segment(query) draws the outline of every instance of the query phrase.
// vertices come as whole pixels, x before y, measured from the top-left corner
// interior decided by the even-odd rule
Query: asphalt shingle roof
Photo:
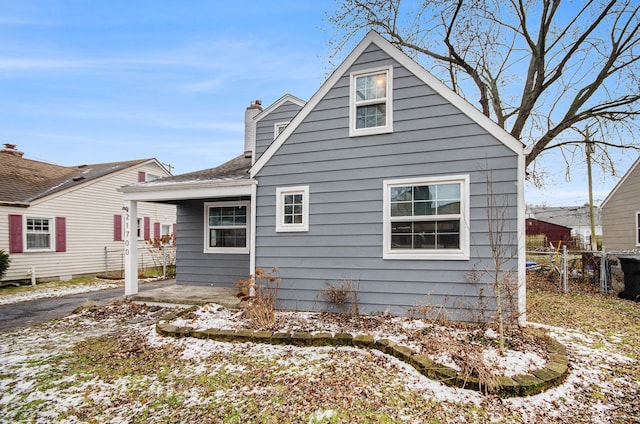
[[[84,165],[69,167],[56,165],[24,158],[14,154],[4,152],[0,152],[0,203],[27,204],[40,198],[95,179],[145,162],[152,159],[144,159],[129,161]]]
[[[242,154],[216,167],[172,176],[163,178],[142,184],[146,186],[179,183],[184,183],[196,181],[234,180],[250,179],[250,176],[248,172],[252,164],[251,157],[246,157]]]

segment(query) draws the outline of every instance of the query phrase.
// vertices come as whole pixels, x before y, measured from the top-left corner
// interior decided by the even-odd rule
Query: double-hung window
[[[309,213],[309,186],[299,186],[297,187],[276,188],[276,232],[285,232],[308,231],[309,225],[308,219]]]
[[[392,67],[385,67],[363,72],[355,72],[350,75],[350,136],[367,135],[391,132],[393,130],[392,105]]]
[[[210,253],[249,253],[249,202],[240,202],[236,203],[205,203],[205,226],[206,230],[204,251]]]
[[[384,226],[383,237],[384,243],[383,258],[388,259],[442,259],[463,260],[469,258],[469,232],[468,228],[469,202],[469,176],[452,176],[431,178],[384,181]]]
[[[52,243],[53,225],[53,220],[49,218],[26,217],[26,250],[36,251],[39,250],[47,251],[53,249]]]

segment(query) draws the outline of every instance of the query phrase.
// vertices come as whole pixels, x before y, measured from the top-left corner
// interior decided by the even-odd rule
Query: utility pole
[[[589,133],[589,129],[588,126],[585,130],[585,148],[588,179],[589,208],[590,216],[591,246],[592,251],[597,251],[597,244],[595,238],[595,227],[594,208],[593,197],[592,176],[591,157],[594,152],[594,146]]]

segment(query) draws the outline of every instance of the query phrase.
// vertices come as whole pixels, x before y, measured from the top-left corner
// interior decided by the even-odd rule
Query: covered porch
[[[255,231],[254,226],[256,214],[256,182],[246,173],[252,159],[240,156],[219,167],[121,187],[124,201],[124,218],[125,296],[130,297],[138,295],[138,238],[136,229],[138,201],[177,204],[176,249],[176,283],[185,292],[197,290],[196,287],[222,287],[231,288],[238,278],[246,278],[255,268]]]

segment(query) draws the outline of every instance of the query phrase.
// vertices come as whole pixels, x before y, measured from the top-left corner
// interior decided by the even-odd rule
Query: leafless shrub
[[[278,288],[282,280],[280,279],[278,267],[274,267],[270,272],[257,267],[255,275],[251,275],[246,279],[241,279],[235,282],[236,286],[240,287],[240,292],[238,296],[245,301],[242,306],[243,308],[243,317],[247,319],[253,328],[261,330],[269,329],[275,323],[275,305],[277,298]]]
[[[319,290],[319,294],[323,299],[326,302],[331,305],[341,313],[347,314],[352,316],[359,317],[360,313],[359,303],[360,301],[360,294],[359,283],[354,283],[351,279],[343,278],[342,282],[337,285],[326,282],[328,288]]]

